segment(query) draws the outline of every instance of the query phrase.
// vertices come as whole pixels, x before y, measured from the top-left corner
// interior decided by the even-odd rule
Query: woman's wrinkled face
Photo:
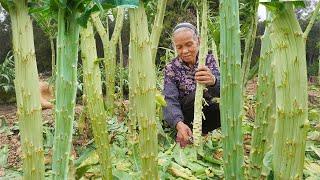
[[[174,45],[178,54],[178,55],[183,61],[189,65],[194,65],[196,61],[196,57],[198,53],[199,49],[199,40],[196,36],[192,30],[184,30],[176,32],[175,31],[173,38]]]

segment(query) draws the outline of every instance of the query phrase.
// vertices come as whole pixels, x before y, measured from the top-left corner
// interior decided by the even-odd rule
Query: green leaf
[[[6,121],[4,116],[0,116],[0,133],[5,133],[3,134],[9,135],[11,132],[9,127]]]
[[[121,179],[130,180],[132,179],[132,177],[129,173],[122,171],[116,170],[118,169],[113,169],[112,174],[113,174],[113,178],[116,179],[123,180]]]
[[[320,142],[320,132],[316,131],[311,131],[313,132],[308,132],[308,137],[307,135],[308,140],[316,141]]]
[[[8,154],[9,150],[8,145],[4,145],[0,150],[0,167],[7,167],[7,160],[8,156],[9,152]]]
[[[308,174],[310,179],[319,179],[320,175],[320,165],[318,163],[306,161],[305,164],[304,168],[305,166],[304,173],[307,174]]]
[[[83,160],[79,166],[79,167],[76,168],[76,174],[75,172],[76,179],[80,179],[85,173],[95,165],[99,163],[99,158],[97,153],[95,152],[97,151],[90,151],[87,153],[89,153],[85,159],[83,159]],[[76,162],[75,165],[80,163],[78,162]]]
[[[101,11],[103,11],[104,10],[101,4],[100,0],[93,0],[93,1],[97,6],[100,10]]]
[[[296,8],[300,7],[305,8],[306,6],[305,1],[299,0],[260,0],[260,3],[264,5],[269,11],[273,11],[280,10],[283,8],[284,3],[289,3],[289,2],[293,3]]]
[[[9,6],[12,5],[13,5],[13,1],[11,0],[0,0],[0,3],[3,8],[8,12],[9,12]]]
[[[44,126],[44,138],[45,136],[44,141],[44,145],[45,147],[49,147],[49,148],[53,147],[54,136],[49,127]]]
[[[315,121],[320,119],[320,115],[318,111],[315,109],[311,109],[308,113],[308,119],[314,121]]]
[[[173,156],[175,161],[180,165],[186,167],[188,166],[188,164],[195,160],[196,160],[196,151],[192,146],[188,146],[184,148],[182,148],[178,145],[176,145],[173,151]]]
[[[320,148],[318,148],[314,146],[310,146],[310,148],[314,151],[316,155],[320,158]]]

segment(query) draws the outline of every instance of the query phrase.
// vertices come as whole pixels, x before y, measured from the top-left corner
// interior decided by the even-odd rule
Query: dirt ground
[[[14,129],[17,127],[16,107],[15,103],[10,105],[0,105],[0,129],[3,125],[3,121],[4,119],[12,133],[8,135],[0,131],[0,150],[4,145],[9,145],[9,153],[7,163],[9,169],[21,169],[21,152],[19,131]],[[316,106],[319,106],[320,102],[320,91],[319,87],[317,88],[311,88],[314,86],[309,86],[309,104]],[[53,109],[47,109],[42,111],[42,117],[45,124],[50,124],[48,125],[54,127],[54,122]],[[246,91],[247,95],[255,95],[257,86],[256,83],[256,79],[248,83]],[[88,136],[86,132],[83,135],[74,140],[74,146],[84,145],[82,144],[88,143]],[[76,117],[79,117],[84,107],[78,104],[75,111]],[[254,111],[254,107],[248,107],[246,116],[254,116],[255,112]],[[0,177],[4,175],[4,168],[0,166]],[[46,157],[46,163],[50,163],[52,157]],[[72,155],[77,156],[74,150]],[[51,156],[50,153],[46,156]]]
[[[16,113],[16,109],[17,109],[15,104],[10,104],[12,105],[0,105],[0,119],[4,119],[5,121],[12,133],[9,134],[5,133],[0,133],[0,150],[4,145],[9,145],[9,153],[7,161],[7,168],[12,169],[20,169],[22,164],[21,159],[21,152],[20,137],[19,130],[15,130],[18,124]],[[54,126],[54,122],[53,109],[44,109],[46,110],[42,110],[42,116],[43,122],[49,126],[53,127]],[[75,115],[77,118],[81,114],[83,107],[84,106],[78,105],[77,104],[75,111]],[[83,138],[79,137],[81,138],[74,141],[74,145],[85,143],[83,139],[88,139],[85,137]],[[50,153],[46,156],[45,160],[46,164],[50,162],[51,160],[51,153]],[[4,174],[4,168],[0,166],[0,177],[5,175]],[[76,156],[74,150],[73,151],[74,156]],[[0,127],[2,126],[0,120]]]

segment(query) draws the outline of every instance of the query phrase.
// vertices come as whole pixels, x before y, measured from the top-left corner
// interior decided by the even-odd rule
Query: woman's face
[[[186,63],[189,65],[194,65],[196,61],[196,57],[198,53],[199,49],[199,40],[194,34],[192,31],[193,30],[183,30],[174,33],[173,40],[175,47],[179,57]]]

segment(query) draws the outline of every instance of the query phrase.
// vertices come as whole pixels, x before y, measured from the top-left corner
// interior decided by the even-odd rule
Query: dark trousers
[[[202,119],[202,133],[205,134],[218,128],[221,126],[220,121],[220,113],[219,104],[217,103],[210,103],[210,105],[204,105],[203,107],[203,111],[205,118]],[[182,112],[184,116],[184,123],[188,125],[191,129],[191,131],[193,127],[192,124],[194,117],[194,109],[195,93],[193,93],[183,98],[181,102]],[[208,102],[207,98],[206,101]]]

